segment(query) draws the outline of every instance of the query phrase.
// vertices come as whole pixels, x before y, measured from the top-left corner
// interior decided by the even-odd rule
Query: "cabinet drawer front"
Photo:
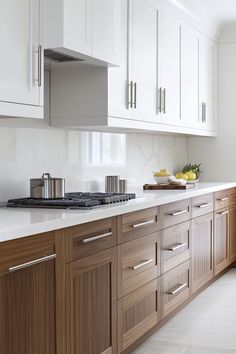
[[[160,319],[160,290],[159,279],[156,279],[139,289],[127,296],[118,301],[118,314],[119,344],[119,353],[120,353],[127,348],[158,323]]]
[[[216,210],[230,206],[229,205],[230,197],[229,190],[225,190],[221,191],[214,193],[214,200],[215,206],[214,204],[215,210]]]
[[[167,229],[163,230],[161,236],[161,272],[162,274],[174,268],[190,258],[191,242],[191,225],[190,220],[186,222],[182,223]]]
[[[55,232],[48,232],[50,233],[40,234],[29,237],[13,240],[0,243],[0,272],[6,272],[29,267],[29,266],[46,261],[55,254]]]
[[[159,233],[153,233],[155,234],[148,235],[136,240],[130,241],[122,245],[118,246],[118,263],[119,281],[118,294],[119,298],[130,293],[143,285],[156,278],[160,275],[160,237]]]
[[[100,251],[111,247],[116,244],[116,218],[108,218],[93,222],[84,224],[69,228],[66,231],[66,263],[88,255],[96,253]]]
[[[211,193],[212,194],[208,194],[192,198],[192,217],[195,218],[205,214],[211,213],[213,210],[213,194]]]
[[[190,261],[188,261],[183,263],[169,272],[161,276],[161,299],[162,313],[162,317],[164,317],[171,313],[174,310],[190,296],[190,288],[191,278],[190,280],[191,275],[190,270]]]
[[[230,201],[230,205],[236,204],[236,188],[231,188],[233,189],[230,189],[229,193]]]
[[[130,213],[124,215],[118,216],[117,221],[118,219],[118,244],[122,243],[141,237],[145,235],[150,234],[160,229],[160,221],[159,208],[152,208]]]
[[[186,200],[185,200],[164,205],[161,208],[161,213],[162,227],[165,228],[172,226],[177,224],[191,219],[191,204],[190,199]]]

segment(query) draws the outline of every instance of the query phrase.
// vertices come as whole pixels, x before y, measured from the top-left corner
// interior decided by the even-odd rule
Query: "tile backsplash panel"
[[[104,192],[104,175],[117,174],[124,178],[128,178],[128,190],[132,191],[137,188],[141,188],[144,183],[153,182],[152,172],[161,168],[168,168],[171,172],[175,172],[187,162],[187,138],[164,135],[138,134],[126,134],[120,138],[115,134],[110,137],[104,135],[103,148],[99,152],[100,156],[95,162],[91,150],[96,151],[97,147],[94,143],[93,134],[85,132],[61,130],[57,129],[41,129],[6,127],[0,127],[0,200],[29,196],[29,179],[41,176],[43,172],[50,172],[52,176],[66,178],[66,191],[94,191],[99,190]],[[109,160],[109,156],[117,155],[117,161]],[[100,140],[100,134],[96,134],[96,139]],[[117,143],[110,146],[109,141]]]

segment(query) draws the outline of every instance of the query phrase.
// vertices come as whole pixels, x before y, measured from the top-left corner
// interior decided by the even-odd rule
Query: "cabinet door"
[[[214,130],[215,126],[214,121],[214,77],[215,57],[214,52],[215,48],[214,43],[203,36],[200,36],[199,39],[199,129]]]
[[[130,7],[129,8],[129,63],[131,78],[133,82],[133,107],[132,118],[145,121],[154,121],[157,109],[156,107],[157,69],[157,23],[158,13],[157,9],[153,7],[143,0],[129,0]]]
[[[0,350],[1,354],[56,354],[56,345],[55,341],[56,337],[55,328],[55,260],[46,261],[27,268],[5,273],[0,275]]]
[[[193,292],[200,288],[210,280],[213,276],[213,214],[211,213],[202,216],[198,218],[192,220],[192,288]]]
[[[229,218],[230,222],[230,261],[231,263],[235,261],[236,259],[236,205],[232,205],[234,206],[230,207],[230,214]]]
[[[67,334],[67,352],[71,354],[111,354],[116,353],[116,347],[115,343],[116,339],[116,291],[115,287],[116,281],[115,277],[116,271],[114,259],[114,249],[107,250],[71,263],[66,266],[66,277],[67,281],[66,292]]]
[[[15,0],[7,1],[0,1],[0,12],[1,16],[0,27],[1,56],[0,63],[0,101],[30,105],[34,105],[38,106],[43,104],[42,90],[43,82],[43,52],[39,50],[40,40],[40,11],[39,0],[25,0],[19,1]]]
[[[198,32],[192,27],[186,24],[182,24],[181,27],[181,119],[180,124],[186,127],[197,128],[198,122]]]
[[[107,62],[115,64],[119,64],[120,48],[120,39],[121,17],[121,0],[92,0],[92,57],[98,58]]]
[[[180,24],[166,14],[166,12],[161,12],[159,18],[159,33],[158,40],[159,44],[158,48],[159,60],[159,78],[158,87],[162,90],[159,101],[160,101],[161,109],[160,121],[165,124],[180,125]]]
[[[228,266],[229,262],[229,211],[227,207],[216,212],[215,211],[214,220],[215,224],[214,231],[214,275],[217,275],[219,273]]]

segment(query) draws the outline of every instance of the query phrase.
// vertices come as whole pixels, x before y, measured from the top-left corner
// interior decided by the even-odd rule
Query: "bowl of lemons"
[[[189,163],[183,168],[181,172],[177,172],[174,176],[178,179],[183,179],[187,181],[187,183],[196,183],[199,181],[199,177],[202,172],[200,168],[200,165],[202,164],[195,164]]]
[[[169,180],[170,172],[169,173],[168,169],[160,169],[162,170],[153,173],[154,180],[155,180],[157,184],[168,184]]]

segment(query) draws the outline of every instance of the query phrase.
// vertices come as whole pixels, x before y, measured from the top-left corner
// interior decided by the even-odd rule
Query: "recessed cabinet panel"
[[[214,213],[214,219],[215,223],[214,232],[214,275],[218,274],[219,273],[226,268],[229,264],[229,212],[228,208],[224,208],[224,209],[219,210]]]
[[[234,206],[230,207],[230,217],[229,215],[230,221],[230,263],[234,262],[236,259],[236,205],[232,205]]]

